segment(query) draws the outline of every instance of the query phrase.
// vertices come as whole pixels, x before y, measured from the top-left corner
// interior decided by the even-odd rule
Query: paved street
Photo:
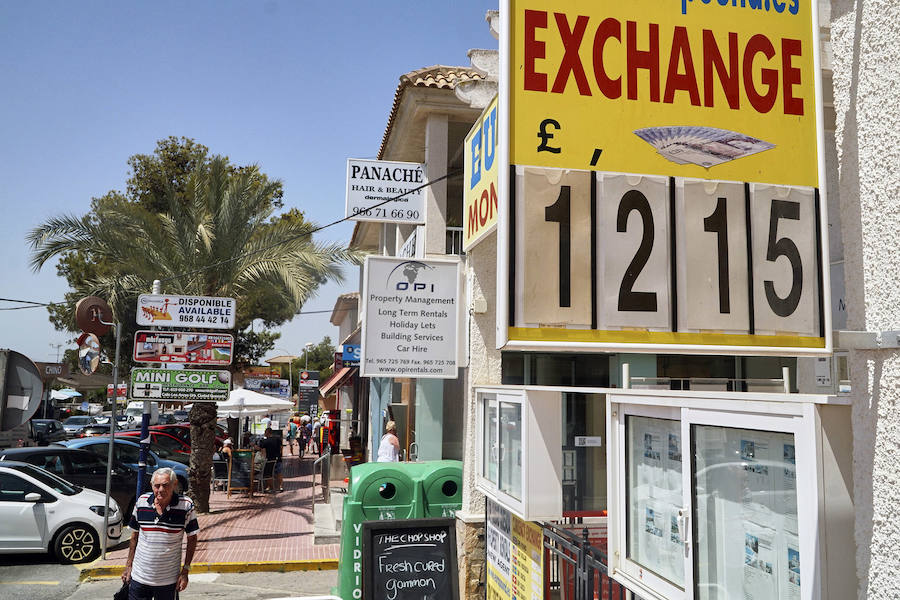
[[[60,565],[50,554],[35,554],[33,555],[0,555],[0,598],[20,600],[62,600],[71,596],[77,588],[80,569],[72,565]]]
[[[206,598],[221,600],[235,600],[313,596],[329,594],[332,587],[337,584],[337,570],[327,570],[325,571],[299,571],[283,573],[271,572],[247,573],[203,573],[191,574],[189,587],[179,595],[182,600]],[[94,600],[98,598],[111,598],[121,585],[120,579],[101,579],[84,582],[70,595],[53,597],[74,600]],[[40,596],[22,596],[27,598]]]
[[[25,557],[0,556],[0,598],[11,600],[91,600],[98,598],[110,598],[122,583],[117,577],[78,582],[79,570],[76,566],[55,564],[48,555],[33,555]],[[197,573],[191,575],[191,582],[187,590],[180,595],[181,599],[202,598],[215,598],[220,600],[325,595],[337,584],[337,570],[332,570],[312,571],[241,573]]]
[[[224,492],[214,492],[212,500],[214,512],[201,516],[201,541],[194,562],[196,566],[242,563],[310,561],[319,564],[334,563],[338,550],[338,544],[314,545],[312,538],[312,514],[310,508],[312,456],[300,460],[289,455],[285,459],[285,492],[278,494],[258,494],[251,498],[238,494],[229,499]],[[51,554],[17,555],[0,555],[0,598],[20,600],[64,600],[70,598],[88,599],[110,597],[118,587],[115,579],[100,579],[78,583],[82,569],[123,565],[128,543],[123,542],[111,550],[107,560],[77,566],[61,565]],[[191,585],[182,598],[270,598],[328,594],[337,581],[337,571],[333,569],[280,573],[257,570],[278,567],[253,565],[257,572],[232,573],[194,572],[191,577]]]

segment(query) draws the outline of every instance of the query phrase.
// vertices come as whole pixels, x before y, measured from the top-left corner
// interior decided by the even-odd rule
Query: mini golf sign
[[[202,402],[211,402],[226,401],[229,395],[231,379],[229,371],[197,370],[138,369],[132,369],[131,378],[132,398],[137,399],[172,400]]]

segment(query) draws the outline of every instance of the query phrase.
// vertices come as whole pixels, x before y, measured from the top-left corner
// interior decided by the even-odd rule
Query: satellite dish
[[[23,354],[9,350],[0,350],[0,431],[12,429],[26,423],[35,413],[40,404],[43,393],[43,384],[40,377],[40,372],[32,361]]]
[[[84,375],[91,375],[96,371],[100,363],[100,345],[98,337],[92,333],[82,334],[79,340],[78,361],[79,368]]]

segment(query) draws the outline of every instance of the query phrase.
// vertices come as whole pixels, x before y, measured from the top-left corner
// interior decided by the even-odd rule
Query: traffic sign
[[[136,317],[137,324],[147,326],[194,327],[217,329],[231,329],[235,327],[236,309],[236,302],[234,298],[218,297],[166,295],[158,294],[141,294],[138,299],[138,307]]]
[[[75,312],[76,324],[82,331],[95,334],[99,336],[105,335],[109,331],[113,316],[111,309],[105,300],[95,296],[88,296],[79,300],[76,305]]]
[[[10,430],[27,422],[34,414],[40,404],[43,393],[43,385],[39,371],[33,362],[23,354],[10,350],[0,350],[0,431]]]

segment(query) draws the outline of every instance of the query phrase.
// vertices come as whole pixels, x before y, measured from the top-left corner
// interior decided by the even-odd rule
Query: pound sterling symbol
[[[548,126],[553,126],[556,130],[560,130],[561,128],[560,124],[554,119],[547,118],[542,121],[537,136],[542,140],[537,149],[537,152],[546,151],[553,153],[560,153],[562,148],[549,146],[548,141],[554,138],[554,134],[547,131]]]

